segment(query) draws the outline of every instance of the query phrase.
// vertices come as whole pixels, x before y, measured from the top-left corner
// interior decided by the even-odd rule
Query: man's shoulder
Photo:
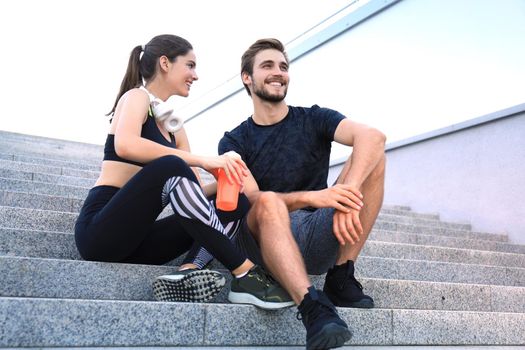
[[[320,109],[319,105],[315,104],[309,107],[303,106],[298,106],[290,105],[288,106],[291,111],[298,113],[305,113],[314,112],[319,109]]]
[[[290,105],[289,107],[293,114],[298,115],[314,116],[322,114],[327,114],[338,113],[338,112],[330,108],[324,107],[322,107],[317,104],[314,104],[309,107],[303,106],[294,106]]]
[[[249,125],[250,117],[239,124],[229,131],[226,131],[224,135],[225,137],[228,136],[236,136],[244,134],[247,129]]]
[[[232,147],[232,144],[238,145],[243,144],[244,136],[248,127],[249,119],[251,118],[248,118],[229,131],[224,132],[224,134],[219,141],[219,151],[223,147]]]

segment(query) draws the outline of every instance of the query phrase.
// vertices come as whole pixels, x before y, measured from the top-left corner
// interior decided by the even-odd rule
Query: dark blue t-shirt
[[[331,147],[336,128],[345,117],[337,111],[315,105],[310,108],[289,106],[289,111],[286,117],[277,124],[266,126],[256,125],[251,117],[229,132],[220,140],[218,150],[220,155],[231,150],[240,154],[252,173],[259,186],[259,190],[268,191],[285,192],[319,190],[327,187],[327,180]]]

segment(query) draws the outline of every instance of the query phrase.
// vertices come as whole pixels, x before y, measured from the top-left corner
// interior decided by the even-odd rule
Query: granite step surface
[[[78,214],[70,212],[60,212],[47,210],[1,206],[0,209],[0,222],[4,222],[4,227],[18,227],[28,229],[36,229],[65,232],[72,231]],[[381,230],[387,227],[392,231],[449,236],[469,238],[476,238],[504,242],[508,239],[506,235],[494,234],[487,233],[487,234],[468,231],[463,230],[447,229],[399,224],[394,222],[387,223],[378,221],[374,227],[375,230]],[[60,189],[60,185],[56,185],[48,184],[49,188]],[[75,188],[81,190],[80,186]],[[38,184],[36,181],[31,183]],[[23,181],[21,180],[12,180],[15,181]]]
[[[477,238],[485,240],[490,240],[504,242],[508,242],[508,236],[505,234],[480,232],[443,227],[439,226],[429,226],[410,224],[406,224],[397,222],[377,220],[374,225],[374,229],[379,230],[395,231],[409,233],[414,233],[438,235],[469,238]]]
[[[518,267],[525,268],[525,254],[473,250],[469,249],[419,245],[415,244],[397,243],[379,241],[369,238],[360,256],[381,257],[399,259],[439,261],[498,266]],[[81,259],[75,246],[73,234],[68,232],[44,231],[0,228],[0,255],[54,258]],[[31,243],[37,241],[37,245]]]
[[[5,191],[10,191],[31,193],[51,195],[57,195],[72,198],[84,199],[89,191],[89,187],[85,187],[66,185],[54,184],[42,182],[23,180],[4,178],[0,178],[0,190]]]
[[[36,174],[37,173],[57,175],[75,176],[79,177],[96,179],[99,175],[99,171],[95,171],[80,169],[65,167],[51,166],[44,164],[40,164],[28,163],[10,160],[0,159],[0,169],[9,170],[14,170],[28,172]]]
[[[482,240],[475,237],[469,238],[461,237],[445,236],[411,233],[398,232],[372,229],[368,240],[373,240],[397,243],[404,243],[431,246],[437,246],[455,248],[464,248],[485,251],[495,251],[521,254],[525,253],[525,245],[516,244],[505,242],[486,240]]]
[[[352,345],[350,346],[343,346],[337,349],[344,350],[428,350],[435,350],[436,346],[411,346],[413,345],[405,346],[394,345],[390,346],[386,345],[376,346],[371,345],[361,346]],[[509,345],[505,346],[487,346],[483,345],[479,346],[464,345],[462,346],[440,346],[438,350],[523,350],[523,347],[519,346],[513,346]],[[225,347],[219,346],[192,346],[190,350],[267,350],[270,348],[263,345],[264,346],[229,346]],[[129,347],[68,347],[68,349],[83,350],[129,350]],[[169,350],[188,349],[188,347],[169,346],[167,347],[147,346],[149,347],[133,347],[133,350]],[[272,346],[271,349],[286,350],[304,350],[304,346]],[[51,347],[39,347],[40,350],[63,350],[63,348]],[[19,350],[31,350],[34,348],[18,347]],[[0,350],[7,350],[11,348],[0,348]]]
[[[3,199],[0,199],[0,205],[5,206],[21,207],[26,208],[54,210],[55,207],[61,207],[60,204],[65,200],[70,200],[71,197],[49,194],[30,193],[26,192],[11,190],[3,190]],[[401,212],[395,215],[384,213],[388,212],[388,208],[381,208],[378,219],[384,222],[398,222],[404,224],[413,220],[418,219]],[[424,226],[438,226],[454,228],[462,230],[469,230],[466,225],[453,223],[443,222],[436,219],[426,219],[418,222],[429,224]],[[10,179],[24,180],[29,181],[34,180],[34,173],[19,172],[20,176]],[[49,177],[52,180],[62,178],[71,179],[76,177],[60,175],[50,175],[46,174],[41,177],[36,178],[44,180]],[[56,209],[59,211],[79,212],[81,206],[79,205],[69,210],[64,210]],[[91,182],[95,183],[95,179],[81,178],[80,181]],[[27,201],[29,194],[36,199],[33,203]],[[82,203],[83,198],[76,198],[78,203]],[[50,183],[61,185],[66,185],[56,181]],[[88,188],[88,186],[76,186],[79,187],[84,187]],[[47,182],[45,181],[36,181],[39,182]],[[21,197],[19,201],[17,197]],[[414,220],[413,224],[417,224]]]
[[[0,302],[0,346],[8,347],[124,346],[206,346],[305,345],[305,329],[296,318],[296,307],[271,312],[259,310],[252,306],[227,304],[197,304],[157,302],[19,298],[1,297]],[[368,310],[345,308],[339,308],[339,313],[354,334],[347,344],[366,345],[425,345],[429,344],[438,345],[458,344],[463,345],[517,345],[525,343],[525,314],[488,312],[425,310],[373,309]]]
[[[102,348],[240,348],[304,348],[305,332],[301,322],[295,318],[296,307],[271,313],[251,306],[226,303],[226,287],[211,304],[164,303],[152,301],[151,282],[156,275],[175,271],[180,258],[161,266],[83,261],[78,254],[72,233],[74,222],[85,197],[98,176],[104,147],[0,131],[0,277],[0,347],[57,348],[97,347]],[[361,345],[370,350],[377,346],[417,349],[417,345],[446,346],[481,346],[485,349],[502,345],[522,347],[525,342],[525,245],[509,244],[506,234],[476,232],[469,223],[442,221],[438,213],[417,213],[410,206],[383,205],[376,225],[356,265],[356,274],[367,292],[375,298],[377,308],[370,310],[338,309],[354,331],[354,336],[345,349]],[[325,276],[310,276],[317,287],[322,287]],[[229,281],[232,277],[217,261],[211,266],[220,269]]]
[[[396,259],[362,256],[355,265],[356,276],[367,278],[385,279],[408,280],[435,282],[462,283],[492,285],[515,286],[525,286],[525,270],[524,268],[455,263],[436,261]],[[74,264],[71,266],[91,266],[82,263],[89,263],[81,260],[69,260],[30,258],[35,259],[44,263],[55,260],[64,264]],[[217,261],[213,261],[210,268],[216,268],[223,267]],[[10,258],[17,259],[23,258],[5,256],[1,258],[5,261]]]
[[[84,201],[83,199],[75,198],[69,198],[64,196],[60,196],[45,194],[39,194],[24,192],[9,191],[5,190],[0,192],[0,206],[21,208],[46,210],[53,211],[74,213],[78,213],[80,210]]]
[[[472,226],[470,224],[466,223],[447,222],[439,220],[438,218],[422,218],[410,216],[409,215],[391,214],[383,212],[380,212],[378,216],[378,220],[389,222],[398,222],[402,224],[406,224],[426,226],[440,226],[445,228],[449,228],[461,230],[472,230]]]
[[[56,184],[65,185],[79,186],[84,187],[92,187],[95,183],[96,179],[92,178],[84,178],[76,176],[72,176],[49,174],[37,172],[30,172],[17,170],[5,169],[0,169],[0,177],[5,178],[21,180],[33,181]]]
[[[384,204],[381,210],[382,213],[394,215],[407,216],[411,217],[432,220],[440,220],[439,214],[435,213],[423,213],[412,211],[411,207],[402,207]]]
[[[50,148],[45,146],[28,149],[23,146],[13,144],[9,145],[6,144],[5,140],[0,140],[0,158],[9,159],[9,158],[13,159],[18,156],[22,156],[27,157],[72,162],[86,162],[95,165],[103,158],[103,147],[96,149],[84,149],[80,148],[76,149],[70,148],[66,150],[57,148]]]
[[[59,167],[64,168],[70,168],[93,171],[100,171],[100,161],[78,160],[64,160],[27,155],[19,154],[4,154],[0,157],[3,159],[11,160],[16,162],[20,162],[32,164],[45,164],[49,166]]]
[[[5,281],[0,286],[0,295],[4,297],[21,297],[108,300],[131,300],[154,301],[151,285],[156,276],[175,273],[178,266],[130,264],[12,257],[0,256],[0,272]],[[478,285],[462,283],[436,282],[428,282],[409,280],[384,279],[361,277],[360,280],[367,294],[375,299],[377,308],[427,309],[525,313],[525,287],[488,285]],[[212,302],[227,303],[227,295],[232,276],[225,268],[218,269],[227,279],[227,285]],[[324,282],[324,275],[319,276],[310,276],[314,285],[322,290]]]
[[[67,159],[78,158],[83,159],[99,152],[103,152],[103,145],[66,140],[30,135],[24,135],[0,131],[0,149],[6,153],[44,155],[48,157],[61,158],[69,158]]]

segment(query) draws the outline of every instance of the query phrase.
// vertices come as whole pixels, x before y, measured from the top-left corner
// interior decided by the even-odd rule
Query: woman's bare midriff
[[[136,173],[142,169],[142,167],[131,164],[115,161],[103,161],[102,164],[100,174],[94,186],[98,186],[105,185],[112,186],[120,188],[124,186]]]

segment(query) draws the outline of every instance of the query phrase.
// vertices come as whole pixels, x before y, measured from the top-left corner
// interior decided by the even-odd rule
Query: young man
[[[354,264],[372,228],[382,204],[385,160],[384,153],[385,136],[377,130],[347,119],[339,112],[314,105],[309,108],[288,106],[284,101],[289,83],[288,60],[283,44],[275,39],[261,39],[254,43],[242,56],[241,77],[246,90],[253,100],[254,114],[222,138],[219,144],[219,154],[234,151],[241,155],[252,174],[245,180],[244,191],[253,204],[236,239],[237,243],[250,257],[263,264],[290,294],[297,304],[307,331],[307,349],[342,346],[351,335],[344,321],[340,319],[334,306],[372,308],[374,300],[363,293],[361,285],[354,277]],[[326,187],[332,140],[354,148],[334,186]],[[327,273],[323,291],[315,290],[307,275]]]

